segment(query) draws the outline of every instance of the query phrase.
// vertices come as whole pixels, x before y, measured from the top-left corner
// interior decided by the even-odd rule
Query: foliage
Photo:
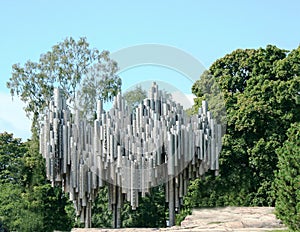
[[[193,93],[198,97],[195,101],[195,107],[199,107],[202,99],[206,99],[204,89],[209,89],[210,78],[214,77],[223,95],[226,107],[227,125],[227,130],[223,140],[223,145],[220,157],[220,176],[216,177],[209,173],[204,181],[196,180],[192,185],[191,193],[185,199],[185,212],[191,207],[206,207],[231,205],[252,206],[274,206],[275,199],[272,184],[275,178],[274,173],[277,169],[278,158],[275,152],[287,138],[286,132],[292,123],[300,120],[300,110],[296,102],[295,96],[300,90],[300,71],[299,67],[300,53],[300,47],[290,52],[269,45],[265,48],[253,49],[239,49],[214,62],[208,71],[193,86]]]
[[[43,224],[36,227],[38,228],[33,231],[51,231],[59,229],[60,230],[67,230],[71,229],[72,225],[72,218],[70,218],[65,209],[68,203],[68,199],[62,191],[62,189],[57,187],[52,187],[46,179],[45,166],[45,161],[39,153],[39,147],[37,138],[33,140],[26,142],[28,149],[24,157],[25,161],[25,167],[27,179],[27,184],[23,198],[29,203],[28,207],[29,211],[41,217],[40,221],[38,222]]]
[[[0,222],[0,232],[9,232],[7,228],[5,227],[1,221]]]
[[[0,133],[0,159],[1,163],[0,178],[0,220],[9,230],[16,231],[52,231],[56,229],[64,230],[68,230],[72,227],[72,223],[65,210],[67,203],[67,199],[59,188],[52,188],[46,180],[45,173],[45,167],[43,159],[38,152],[38,145],[37,140],[33,140],[22,143],[20,139],[13,138],[13,134],[4,133]]]
[[[152,189],[151,194],[147,195],[144,197],[139,196],[139,206],[136,210],[132,210],[129,202],[125,201],[123,206],[121,210],[122,227],[165,227],[165,203],[164,190],[163,186],[159,186]],[[112,212],[108,208],[108,199],[107,186],[99,190],[98,196],[95,201],[93,205],[92,212],[92,226],[100,228],[110,228],[112,225]]]
[[[94,114],[96,110],[97,104],[97,100],[103,100],[104,102],[108,101],[112,101],[114,96],[116,96],[121,89],[121,79],[116,73],[118,70],[117,63],[109,58],[109,52],[104,50],[101,54],[101,58],[99,57],[98,63],[94,64],[89,68],[85,78],[82,81],[82,83],[77,92],[78,101],[76,106],[80,111],[81,117],[88,118],[91,122],[94,118]]]
[[[132,210],[129,202],[125,203],[122,209],[122,227],[161,227],[165,227],[166,225],[165,199],[164,192],[164,186],[159,186],[152,189],[150,194],[143,197],[139,196],[139,205],[136,210]]]
[[[21,143],[21,139],[19,139],[13,138],[12,134],[9,134],[5,132],[4,133],[0,133],[0,184],[7,183],[23,185],[24,178],[23,177],[23,171],[22,169],[24,165],[23,161],[21,158],[24,154],[26,150],[25,146]]]
[[[195,100],[194,98],[195,103],[189,113],[196,114],[198,113],[199,106],[201,106],[203,100],[206,100],[209,106],[210,111],[214,117],[217,121],[219,123],[223,125],[223,129],[225,130],[226,122],[226,109],[223,92],[220,89],[220,87],[215,77],[212,75],[207,71],[205,71],[201,76],[201,78],[194,83],[192,87],[192,91],[196,96]]]
[[[104,228],[108,228],[112,227],[112,210],[111,212],[108,208],[108,190],[107,185],[99,190],[98,196],[96,198],[92,208],[92,227]]]
[[[21,196],[22,190],[20,186],[12,184],[13,183],[1,183],[0,186],[0,220],[7,229],[12,230],[17,230],[22,226],[23,222],[22,220],[25,216],[24,203],[22,200]]]
[[[51,51],[41,55],[38,62],[33,62],[28,60],[23,67],[19,64],[14,64],[12,67],[12,75],[7,84],[12,96],[18,95],[25,104],[25,111],[27,115],[32,117],[33,121],[33,129],[38,126],[39,115],[43,112],[48,105],[53,93],[54,86],[62,89],[68,100],[72,102],[74,99],[77,88],[82,79],[88,72],[91,65],[95,65],[95,70],[101,69],[101,74],[97,73],[97,75],[101,75],[105,79],[104,84],[109,86],[110,88],[115,77],[110,81],[111,75],[115,75],[116,69],[116,63],[112,61],[108,58],[109,53],[106,50],[101,53],[96,49],[90,49],[86,38],[80,38],[77,42],[71,37],[53,46]],[[111,89],[109,89],[107,93],[104,93],[104,97],[109,98],[111,93]]]
[[[284,143],[282,147],[276,150],[276,152],[279,158],[278,167],[278,171],[276,174],[275,184],[277,200],[276,198],[276,214],[291,230],[296,231],[300,230],[300,166],[300,122],[291,125],[291,127],[288,131],[288,139]]]
[[[124,93],[124,98],[126,102],[127,106],[128,106],[130,111],[136,107],[138,106],[138,104],[142,102],[147,96],[147,94],[145,90],[140,86],[136,86],[133,90],[128,91]]]

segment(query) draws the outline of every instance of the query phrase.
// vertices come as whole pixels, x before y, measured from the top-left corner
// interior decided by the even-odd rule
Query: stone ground
[[[271,231],[279,231],[287,228],[274,216],[274,208],[270,207],[223,207],[225,208],[201,209],[194,209],[192,215],[187,216],[180,226],[176,226],[167,228],[135,228],[113,229],[97,229],[93,228],[89,229],[73,229],[72,232],[138,232],[173,231],[178,232],[197,231],[202,232],[206,231],[221,232],[229,231],[236,232],[248,232]]]

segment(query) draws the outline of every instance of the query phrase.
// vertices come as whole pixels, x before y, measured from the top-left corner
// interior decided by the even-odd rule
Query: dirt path
[[[225,208],[203,209],[197,209],[193,210],[193,214],[186,217],[179,228],[178,226],[167,228],[135,228],[113,229],[72,229],[73,232],[121,232],[139,232],[162,231],[174,231],[178,232],[197,231],[202,232],[206,231],[223,232],[227,231],[240,232],[277,231],[286,229],[274,215],[274,208],[270,207],[223,207]]]

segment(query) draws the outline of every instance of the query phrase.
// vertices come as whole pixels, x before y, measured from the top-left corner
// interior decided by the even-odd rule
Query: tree
[[[100,52],[96,49],[90,49],[86,38],[80,38],[77,42],[71,37],[53,46],[51,51],[41,55],[38,62],[33,62],[28,60],[23,67],[19,64],[14,64],[12,67],[12,75],[7,84],[12,96],[18,95],[25,104],[25,111],[29,117],[33,118],[33,128],[38,127],[39,116],[46,109],[53,94],[54,87],[60,87],[68,100],[72,102],[74,99],[78,86],[82,79],[88,72],[91,65],[96,64],[101,68],[102,75],[105,76],[105,85],[112,74],[113,76],[117,70],[116,63],[111,61],[108,57],[109,53],[106,51]],[[109,86],[112,83],[108,82]]]
[[[31,231],[41,226],[41,215],[36,214],[28,209],[30,203],[23,197],[26,191],[26,187],[30,184],[27,177],[28,177],[26,167],[25,155],[28,151],[26,144],[22,143],[21,139],[13,138],[13,135],[5,132],[0,134],[0,203],[0,220],[10,230]]]
[[[203,200],[198,200],[197,207],[206,206],[241,205],[255,205],[274,206],[275,199],[272,184],[274,180],[274,172],[277,168],[278,159],[275,151],[287,139],[286,132],[292,123],[300,120],[300,109],[296,104],[295,95],[300,91],[300,73],[299,69],[300,47],[291,52],[269,45],[265,48],[237,50],[214,62],[207,72],[193,86],[193,93],[199,98],[195,100],[196,109],[200,106],[201,100],[207,98],[202,91],[207,88],[211,78],[214,77],[224,97],[227,120],[227,130],[223,140],[223,145],[220,157],[220,177],[214,178],[209,175],[207,179],[197,182],[198,188],[193,189],[199,193],[192,194]]]
[[[224,95],[220,88],[220,87],[216,79],[209,71],[205,71],[201,76],[201,78],[194,83],[192,87],[192,91],[196,96],[195,100],[194,98],[195,103],[192,108],[190,112],[193,114],[197,114],[198,112],[199,106],[201,106],[203,100],[206,100],[210,109],[210,111],[213,115],[217,122],[223,126],[223,131],[225,131],[226,127],[226,109]]]
[[[96,111],[97,104],[97,100],[102,100],[105,102],[112,101],[114,96],[116,96],[121,89],[121,79],[116,73],[118,70],[117,63],[109,58],[109,52],[105,51],[101,53],[101,58],[98,63],[89,68],[85,78],[83,80],[81,85],[78,90],[77,94],[77,98],[76,106],[78,110],[80,110],[81,117],[86,118],[90,121],[94,121],[94,115]]]
[[[22,188],[18,185],[10,183],[1,183],[0,186],[0,220],[6,228],[10,231],[21,231],[21,228],[24,224],[24,220],[26,217],[26,210],[25,203],[22,199]]]
[[[276,214],[291,230],[296,231],[300,230],[300,166],[300,122],[291,125],[290,129],[288,131],[288,139],[284,142],[283,146],[277,149],[276,152],[279,158],[278,167],[278,171],[276,174],[275,184],[276,192]]]
[[[60,188],[53,188],[46,180],[44,160],[38,153],[38,140],[33,140],[22,143],[20,139],[14,138],[12,134],[5,133],[0,133],[0,220],[7,229],[14,231],[52,231],[56,229],[63,230],[69,230],[72,226],[72,220],[64,209],[68,203],[67,198],[62,192]]]
[[[128,91],[124,93],[124,98],[129,109],[131,111],[136,107],[147,97],[147,93],[146,92],[141,86],[137,85],[133,90]]]
[[[7,183],[23,185],[24,178],[23,173],[23,166],[24,164],[22,158],[26,150],[25,146],[21,143],[21,139],[19,139],[13,138],[13,135],[6,132],[2,133],[0,133],[0,184]]]

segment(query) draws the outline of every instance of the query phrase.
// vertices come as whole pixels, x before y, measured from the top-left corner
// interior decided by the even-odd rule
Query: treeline
[[[300,47],[290,52],[273,46],[267,46],[266,48],[237,50],[216,61],[200,78],[193,86],[192,91],[197,97],[192,111],[196,111],[202,100],[207,98],[207,86],[220,89],[220,95],[212,99],[217,107],[221,95],[226,111],[226,118],[222,115],[218,115],[222,120],[226,119],[226,131],[220,156],[220,175],[216,177],[210,172],[205,179],[193,181],[190,185],[188,194],[184,200],[184,205],[177,217],[178,224],[195,207],[211,207],[232,205],[239,206],[276,206],[277,214],[291,229],[299,230],[300,205],[300,130]],[[23,67],[14,64],[12,77],[8,83],[11,92],[20,96],[27,106],[27,113],[32,113],[33,123],[33,135],[30,141],[22,142],[11,134],[4,133],[0,134],[0,232],[2,228],[15,231],[40,231],[69,230],[73,227],[83,226],[77,222],[72,203],[68,201],[68,197],[59,188],[50,186],[45,175],[45,163],[38,151],[38,121],[50,98],[54,83],[61,83],[66,95],[72,98],[76,85],[81,81],[81,73],[72,73],[77,70],[82,70],[85,74],[88,66],[94,67],[91,60],[100,63],[106,72],[112,74],[112,79],[96,83],[106,90],[102,99],[110,100],[120,87],[121,81],[115,74],[117,67],[115,63],[109,59],[108,53],[89,49],[86,39],[76,41],[70,38],[54,47],[36,63],[30,62]],[[166,225],[167,209],[165,202],[163,185],[152,190],[152,194],[141,200],[140,208],[133,212],[126,203],[122,211],[122,227],[162,227]],[[100,190],[93,208],[92,227],[110,227],[112,216],[107,207],[107,189]],[[85,102],[81,102],[84,111],[92,106]],[[74,61],[75,57],[85,57],[81,63]],[[93,97],[100,97],[101,93],[94,93]],[[71,59],[66,59],[62,54],[68,54]],[[87,79],[87,84],[94,79]],[[131,94],[130,101],[134,104]]]

